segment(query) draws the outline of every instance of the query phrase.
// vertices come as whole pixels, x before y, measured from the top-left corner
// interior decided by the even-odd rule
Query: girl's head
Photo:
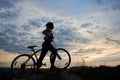
[[[54,28],[54,24],[52,22],[48,22],[46,25],[47,28],[53,29]]]

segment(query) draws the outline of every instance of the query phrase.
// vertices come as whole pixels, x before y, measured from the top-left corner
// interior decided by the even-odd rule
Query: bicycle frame
[[[36,53],[40,51],[42,49],[40,49],[36,51],[35,51],[33,47],[31,50],[33,52],[30,56],[33,57],[34,55],[37,61],[38,59],[38,58],[36,54]],[[23,63],[23,65],[27,63],[30,59],[30,57]],[[28,64],[27,66],[29,66]],[[31,66],[31,65],[30,64],[30,66]]]
[[[31,56],[35,56],[36,60],[38,60],[38,58],[36,54],[37,53],[43,49],[40,49],[36,51],[33,49],[32,50],[33,54],[32,52]]]
[[[38,52],[42,50],[43,49],[40,49],[36,51],[34,49],[33,47],[31,51],[34,52],[30,55],[33,56],[35,55],[36,60],[38,60],[38,58],[36,54]],[[56,56],[60,59],[62,59],[57,53]]]
[[[36,51],[34,47],[38,47],[36,46],[28,46],[32,52],[31,54],[22,54],[18,56],[12,61],[11,66],[11,71],[14,76],[19,77],[29,76],[30,75],[34,72],[37,65],[37,61],[39,58],[37,54],[35,54],[39,52],[40,53],[42,49],[37,49]],[[65,69],[70,65],[71,59],[70,55],[67,50],[66,50],[62,48],[58,48],[57,50],[56,48],[57,55],[56,53],[56,57],[59,57],[57,58],[56,58],[56,62],[55,66],[60,69]],[[50,61],[51,60],[54,54],[51,53],[50,57]],[[66,57],[63,56],[65,55],[63,54],[68,54],[66,55],[64,56],[68,56],[67,57],[67,59],[66,61]],[[46,63],[42,64],[42,65],[46,66]],[[63,51],[63,53],[60,52]],[[59,64],[61,65],[56,65]],[[61,55],[62,53],[63,55]],[[59,59],[60,57],[60,61]],[[18,70],[19,69],[21,70]]]
[[[32,56],[30,57],[21,65],[25,66],[26,63],[30,60],[31,57],[35,56],[36,60],[35,61],[39,60],[38,59],[37,55],[35,54],[42,50],[43,49],[39,49],[35,51],[34,47],[32,48],[30,48],[33,53],[29,56]],[[61,60],[62,59],[59,54],[56,54],[56,58],[57,57]],[[26,65],[27,66],[32,66],[30,65]],[[42,64],[45,65],[47,64]],[[37,63],[37,62],[36,61],[36,63]]]

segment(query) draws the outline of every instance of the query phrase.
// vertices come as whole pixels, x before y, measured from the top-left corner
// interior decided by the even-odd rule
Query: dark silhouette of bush
[[[77,67],[73,67],[69,69],[70,72],[76,74],[77,75],[84,80],[120,80],[120,66],[112,67],[110,67],[102,65],[98,67],[90,67],[92,66],[88,67],[87,66]]]

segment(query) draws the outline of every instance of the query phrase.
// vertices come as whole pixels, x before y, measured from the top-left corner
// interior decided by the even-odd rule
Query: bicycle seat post
[[[32,48],[31,51],[35,52],[34,48]]]
[[[36,46],[28,46],[29,49],[31,49],[31,51],[35,52],[34,47],[38,47]]]

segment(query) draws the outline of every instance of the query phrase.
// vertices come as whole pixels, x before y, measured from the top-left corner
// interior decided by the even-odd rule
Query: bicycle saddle
[[[33,49],[34,47],[38,47],[36,46],[28,46],[28,48]]]

